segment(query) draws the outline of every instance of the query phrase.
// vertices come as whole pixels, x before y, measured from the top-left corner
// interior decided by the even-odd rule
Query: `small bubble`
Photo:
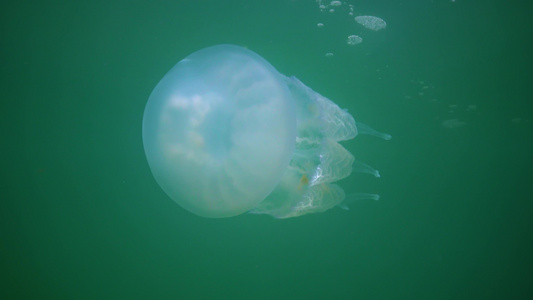
[[[461,121],[458,119],[450,119],[442,122],[441,125],[446,128],[452,129],[453,128],[462,127],[462,126],[466,125],[466,122]]]
[[[350,35],[349,37],[348,35],[347,44],[350,45],[356,45],[362,42],[363,40],[362,38],[356,35]]]
[[[475,105],[468,105],[466,109],[466,111],[470,111],[477,110],[477,106]]]

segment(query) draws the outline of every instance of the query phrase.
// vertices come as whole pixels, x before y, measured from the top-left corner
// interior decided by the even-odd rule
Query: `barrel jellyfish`
[[[310,213],[325,211],[336,206],[344,207],[345,193],[335,182],[350,175],[353,168],[379,176],[377,171],[362,163],[354,163],[354,157],[338,142],[354,138],[359,133],[369,133],[389,140],[389,135],[380,133],[363,124],[356,123],[351,115],[331,101],[306,86],[297,78],[284,76],[259,55],[247,49],[232,45],[217,45],[194,52],[179,62],[161,79],[152,92],[145,107],[142,130],[144,147],[149,166],[156,181],[171,198],[186,210],[203,217],[218,218],[235,216],[243,213],[266,214],[279,218],[295,217]]]

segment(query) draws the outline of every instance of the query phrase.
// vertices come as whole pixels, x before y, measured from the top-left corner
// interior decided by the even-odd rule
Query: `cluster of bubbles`
[[[367,28],[372,30],[377,31],[384,29],[386,26],[386,22],[382,19],[377,17],[371,16],[357,16],[356,18],[355,16],[355,21],[360,24]]]
[[[404,98],[407,103],[412,103],[419,105],[422,101],[427,103],[427,108],[435,114],[434,120],[443,128],[448,129],[453,129],[463,127],[476,118],[479,113],[477,104],[460,104],[452,102],[446,99],[441,99],[438,95],[443,96],[442,91],[432,83],[426,80],[416,79],[410,80],[410,85],[406,86],[407,89],[404,94]]]
[[[361,25],[370,30],[374,31],[378,31],[386,28],[386,22],[382,19],[378,17],[372,16],[361,15],[354,18],[355,22]],[[348,10],[348,15],[352,17],[354,16],[354,9],[353,5],[345,2],[337,1],[330,1],[316,0],[316,1],[321,12],[333,13],[342,6],[346,6]],[[347,38],[347,45],[353,46],[359,44],[363,41],[363,38],[357,35],[349,35]],[[317,27],[321,28],[325,26],[324,23],[317,23]],[[326,57],[330,57],[334,54],[330,52],[326,53]]]
[[[412,79],[403,96],[406,103],[412,103],[418,105],[424,102],[428,104],[426,107],[435,113],[434,119],[443,129],[452,129],[461,128],[467,125],[477,123],[484,110],[482,105],[473,104],[458,100],[463,103],[458,103],[448,97],[440,98],[447,95],[438,87],[426,80],[416,79]],[[509,120],[512,124],[527,124],[531,121],[526,118],[522,118],[517,116]]]
[[[330,1],[329,4],[325,4],[325,2],[321,0],[318,0],[316,1],[319,6],[319,9],[322,11],[328,11],[332,13],[335,12],[335,7],[338,7],[342,5],[342,2],[340,1]],[[351,4],[347,4],[349,9],[349,15],[353,16],[353,5]]]

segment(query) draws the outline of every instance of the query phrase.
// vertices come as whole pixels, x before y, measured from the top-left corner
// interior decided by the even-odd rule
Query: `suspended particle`
[[[317,26],[318,27],[320,28],[324,26],[324,24],[322,23],[318,23]]]
[[[453,128],[462,127],[462,126],[466,125],[466,122],[461,121],[458,119],[450,119],[442,122],[441,125],[446,128],[452,129]]]
[[[329,5],[332,6],[340,6],[342,4],[341,1],[331,1]]]
[[[369,29],[376,31],[382,30],[382,29],[386,28],[386,22],[382,19],[377,17],[371,16],[357,16],[356,18],[355,16],[355,21],[360,24]]]
[[[477,106],[475,105],[468,105],[466,109],[466,111],[473,111],[477,109]]]

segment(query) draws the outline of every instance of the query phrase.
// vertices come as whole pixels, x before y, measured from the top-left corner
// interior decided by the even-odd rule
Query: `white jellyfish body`
[[[332,183],[352,173],[353,156],[337,142],[355,138],[357,130],[353,117],[328,99],[311,90],[294,77],[289,78],[281,74],[263,58],[248,49],[232,45],[217,45],[194,52],[174,66],[157,85],[150,96],[144,112],[143,125],[143,142],[148,162],[155,179],[166,193],[183,208],[203,217],[229,217],[248,212],[283,218],[324,211],[342,203],[345,197],[343,189]]]

